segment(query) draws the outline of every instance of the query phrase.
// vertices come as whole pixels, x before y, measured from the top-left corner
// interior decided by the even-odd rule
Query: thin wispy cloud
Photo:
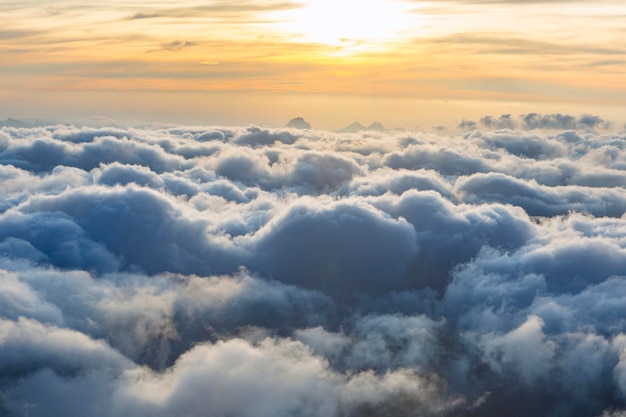
[[[558,103],[581,106],[590,99],[605,106],[620,106],[623,101],[620,78],[623,54],[619,20],[613,18],[625,12],[621,3],[606,2],[587,13],[585,2],[435,2],[379,1],[363,4],[346,0],[340,3],[267,1],[259,2],[168,2],[157,4],[142,1],[83,4],[57,2],[3,2],[0,9],[6,23],[0,35],[4,40],[0,53],[6,63],[2,85],[4,92],[18,87],[36,95],[45,90],[51,97],[73,85],[72,90],[100,96],[116,91],[236,91],[270,95],[284,94],[353,95],[366,99],[393,97],[399,103],[409,97],[433,100]],[[207,71],[204,78],[199,63],[227,63],[221,71]],[[121,62],[114,78],[110,72],[97,70]],[[145,71],[141,68],[160,68],[161,77],[154,71]],[[182,104],[181,111],[192,111],[194,106]],[[403,115],[405,128],[410,117],[408,109]],[[234,96],[227,105],[239,107]],[[157,100],[165,107],[169,100]],[[249,75],[254,67],[259,75]],[[388,113],[387,125],[394,114]]]

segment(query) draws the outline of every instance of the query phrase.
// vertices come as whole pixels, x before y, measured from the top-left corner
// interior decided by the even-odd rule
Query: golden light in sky
[[[456,0],[421,1],[417,0],[165,0],[157,3],[145,0],[114,0],[97,3],[68,0],[9,0],[0,2],[0,113],[0,117],[49,113],[60,118],[76,114],[149,117],[202,120],[210,113],[213,120],[278,124],[297,113],[322,120],[316,125],[335,128],[355,119],[375,118],[400,127],[433,122],[436,118],[473,117],[485,112],[560,111],[586,112],[590,105],[603,107],[602,113],[623,114],[626,107],[626,55],[622,15],[626,14],[626,4],[620,0],[605,0],[599,4],[578,0],[488,1]]]
[[[351,0],[340,1],[332,0],[307,0],[302,7],[278,13],[279,18],[284,19],[276,25],[281,29],[296,36],[296,41],[319,43],[335,47],[342,52],[352,52],[384,49],[386,43],[396,41],[408,36],[418,28],[417,17],[410,12],[411,4],[395,0],[371,0],[367,1]]]

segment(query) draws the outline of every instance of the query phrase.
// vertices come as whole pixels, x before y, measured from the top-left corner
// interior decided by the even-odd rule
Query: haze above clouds
[[[626,405],[626,193],[626,134],[597,116],[529,113],[519,116],[490,116],[460,122],[464,134],[368,131],[353,133],[251,127],[91,128],[60,125],[0,127],[0,415],[13,416],[362,416],[383,415],[406,416],[619,416]]]
[[[316,128],[336,130],[355,120],[377,120],[390,127],[422,128],[491,113],[582,113],[590,110],[623,124],[626,92],[623,74],[626,70],[623,24],[626,7],[623,1],[534,0],[530,1],[496,0],[380,0],[222,1],[169,0],[158,2],[135,0],[88,3],[66,0],[3,1],[0,5],[0,60],[3,66],[0,81],[0,116],[23,118],[47,117],[77,122],[86,117],[103,116],[125,121],[218,124],[255,124],[281,126],[289,115],[305,114]]]

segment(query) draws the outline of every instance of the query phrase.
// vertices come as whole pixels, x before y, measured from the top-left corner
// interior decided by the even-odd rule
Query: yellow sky
[[[405,127],[489,114],[532,111],[586,112],[617,117],[626,109],[626,4],[621,0],[599,1],[495,1],[308,0],[244,1],[93,1],[1,0],[0,5],[0,118],[11,116],[73,118],[98,115],[131,119],[220,123],[281,123],[295,116],[303,116],[320,128],[338,128],[357,119],[369,124],[373,119]]]

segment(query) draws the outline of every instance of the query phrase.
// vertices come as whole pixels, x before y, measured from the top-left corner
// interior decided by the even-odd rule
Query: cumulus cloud
[[[578,127],[591,128],[606,128],[610,127],[610,123],[598,116],[586,114],[579,117],[557,113],[544,115],[536,113],[529,113],[524,115],[520,116],[522,123],[522,127],[526,129],[574,129]]]
[[[591,188],[579,186],[565,186],[549,187],[537,184],[534,180],[522,180],[499,173],[490,173],[488,174],[475,174],[462,179],[457,182],[457,189],[465,202],[477,204],[488,202],[510,203],[523,208],[529,215],[549,217],[561,214],[566,214],[571,211],[587,212],[599,216],[621,217],[626,212],[626,199],[619,189],[605,188]]]
[[[414,231],[406,221],[396,220],[373,208],[365,205],[344,203],[334,204],[330,202],[319,207],[317,202],[305,200],[270,222],[256,234],[260,236],[254,241],[257,258],[253,262],[276,279],[306,288],[318,289],[326,292],[343,294],[387,291],[404,288],[410,285],[407,279],[409,265],[418,250]]]
[[[490,116],[485,116],[480,119],[480,124],[487,128],[492,129],[513,129],[517,127],[516,122],[512,118],[511,114],[504,114],[498,117]]]
[[[507,114],[461,122],[463,134],[386,131],[346,133],[317,132],[309,129],[201,126],[160,129],[92,128],[60,125],[0,128],[0,355],[0,416],[169,416],[173,415],[260,416],[474,415],[621,416],[626,408],[626,239],[626,136],[600,117],[529,113],[518,118]]]
[[[443,175],[465,175],[478,172],[485,172],[489,171],[488,165],[480,156],[454,149],[449,149],[440,145],[419,145],[411,145],[400,151],[396,151],[385,156],[382,162],[387,166],[394,169],[407,169],[411,170],[422,169],[428,169],[436,171]]]
[[[499,116],[485,115],[477,121],[463,119],[461,122],[457,123],[457,127],[463,131],[471,131],[476,129],[481,126],[487,129],[507,129],[512,130],[516,129],[529,130],[541,129],[546,130],[587,129],[611,129],[611,123],[601,117],[596,115],[586,114],[579,116],[557,113],[551,114],[532,113],[522,114],[515,117],[510,114],[503,114]]]

